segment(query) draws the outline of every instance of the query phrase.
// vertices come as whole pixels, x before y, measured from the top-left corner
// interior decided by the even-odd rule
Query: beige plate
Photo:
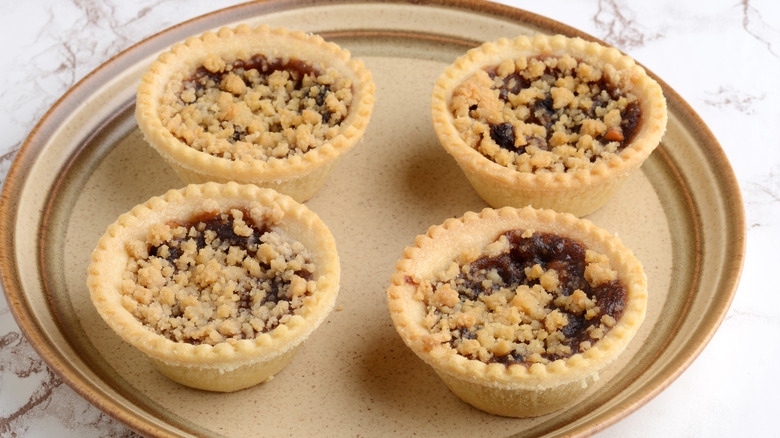
[[[662,145],[608,205],[589,217],[599,225],[620,235],[646,267],[650,286],[648,317],[628,351],[604,373],[586,397],[568,410],[535,419],[521,420],[489,416],[459,401],[403,343],[393,329],[386,306],[385,290],[401,250],[431,225],[485,206],[437,141],[429,117],[429,94],[435,79],[449,62],[479,42],[536,31],[590,37],[546,18],[502,6],[474,1],[420,5],[415,3],[330,2],[316,7],[307,1],[272,1],[232,7],[179,25],[130,48],[82,80],[53,107],[28,138],[13,165],[2,194],[0,243],[3,283],[12,312],[31,343],[63,380],[96,406],[142,434],[159,436],[342,435],[399,435],[438,436],[453,433],[482,436],[588,434],[612,424],[653,397],[679,375],[700,352],[722,321],[736,289],[744,256],[745,218],[737,182],[721,147],[700,119],[674,91],[664,85],[670,108],[669,128]],[[155,152],[142,141],[133,118],[134,91],[139,78],[156,54],[186,36],[241,21],[315,31],[351,50],[371,68],[377,85],[376,107],[364,141],[347,154],[325,186],[308,204],[330,226],[340,250],[343,283],[336,310],[309,339],[289,367],[268,383],[233,394],[210,394],[176,385],[153,370],[140,354],[117,338],[92,307],[85,284],[88,255],[107,225],[134,205],[181,184]]]

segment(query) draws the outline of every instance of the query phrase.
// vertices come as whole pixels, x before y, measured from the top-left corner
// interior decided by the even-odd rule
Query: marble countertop
[[[747,251],[741,283],[731,307],[718,332],[694,363],[662,393],[626,418],[597,434],[602,437],[653,437],[676,436],[704,437],[765,436],[776,433],[775,418],[780,407],[780,374],[776,370],[780,355],[780,311],[776,287],[768,275],[780,265],[776,244],[780,243],[780,137],[773,132],[780,122],[780,87],[776,78],[780,67],[780,3],[773,0],[618,1],[610,0],[504,1],[508,5],[538,13],[582,30],[629,53],[663,79],[691,105],[717,137],[732,164],[743,194],[748,228]],[[65,1],[30,0],[4,4],[0,22],[3,43],[0,70],[0,180],[4,180],[17,151],[32,128],[58,98],[85,75],[127,47],[181,21],[240,2],[201,0],[78,0]],[[132,436],[136,435],[81,398],[48,369],[21,333],[4,299],[0,295],[0,437],[47,437]]]

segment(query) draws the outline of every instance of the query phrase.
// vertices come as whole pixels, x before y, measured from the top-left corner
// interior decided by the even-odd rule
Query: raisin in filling
[[[434,291],[453,290],[457,292],[457,304],[453,305],[454,296],[448,306],[439,306],[433,314],[437,317],[434,332],[444,326],[449,327],[451,338],[448,343],[461,354],[490,363],[517,364],[529,365],[536,362],[546,363],[583,352],[606,334],[621,316],[627,300],[627,290],[624,284],[617,278],[594,285],[587,280],[586,272],[588,261],[598,257],[589,253],[584,245],[572,239],[546,233],[537,233],[524,237],[523,231],[515,230],[502,234],[496,241],[506,239],[507,250],[498,255],[481,257],[461,268],[461,272],[445,284],[433,284]],[[481,311],[489,314],[474,320],[471,316]],[[521,309],[521,315],[515,316],[513,307]]]

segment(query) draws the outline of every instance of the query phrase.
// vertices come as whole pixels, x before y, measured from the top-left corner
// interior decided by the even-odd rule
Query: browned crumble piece
[[[576,240],[531,230],[514,230],[502,234],[480,254],[464,264],[453,263],[435,275],[434,281],[421,281],[416,297],[425,303],[427,310],[425,323],[432,335],[427,341],[429,349],[446,342],[462,356],[489,363],[520,364],[546,363],[586,351],[607,333],[620,317],[627,299],[626,287],[617,279],[616,272],[610,268],[607,257],[589,250]]]
[[[477,71],[454,90],[450,107],[455,118],[454,124],[465,142],[496,163],[521,172],[563,172],[588,168],[597,162],[615,157],[630,143],[640,121],[640,110],[636,97],[616,84],[614,69],[607,65],[603,70],[567,55],[561,57],[545,56],[507,60],[495,67]]]
[[[150,242],[133,241],[128,247],[130,257],[122,286],[123,306],[151,330],[174,341],[210,345],[244,339],[252,339],[284,323],[308,303],[316,285],[312,279],[314,268],[309,253],[303,245],[255,222],[252,213],[234,208],[228,212],[209,214],[185,224],[171,223],[152,226]],[[267,216],[273,218],[273,210]]]

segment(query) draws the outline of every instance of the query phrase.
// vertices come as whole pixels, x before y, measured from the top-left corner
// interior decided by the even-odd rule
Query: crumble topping
[[[479,255],[471,255],[459,263],[454,261],[432,281],[426,280],[419,283],[415,298],[423,302],[427,309],[425,323],[431,334],[427,348],[446,343],[463,356],[489,363],[520,364],[547,363],[583,352],[590,348],[610,330],[621,316],[627,300],[627,289],[610,266],[607,256],[592,251],[573,239],[529,230],[513,230],[502,234]]]
[[[163,96],[160,114],[163,125],[180,140],[197,150],[219,157],[239,161],[281,159],[302,154],[336,137],[339,133],[340,124],[345,118],[353,98],[352,81],[330,68],[321,71],[305,62],[294,58],[272,59],[259,55],[231,61],[213,54],[189,77],[180,76],[169,82]]]
[[[267,224],[279,219],[283,213],[279,209],[256,207],[248,211],[239,209],[205,214],[189,223],[158,224],[152,227],[150,242],[132,240],[127,246],[130,257],[121,287],[123,306],[151,330],[174,341],[196,344],[214,344],[253,338],[286,322],[304,306],[311,302],[316,283],[312,279],[315,269],[308,251],[302,244],[271,229]],[[252,218],[264,218],[258,222]]]
[[[616,70],[610,64],[600,68],[566,55],[558,56],[521,57],[515,60],[507,59],[497,66],[478,71],[454,90],[450,107],[455,119],[454,125],[466,143],[496,163],[521,172],[563,172],[587,168],[602,160],[608,160],[617,155],[630,143],[640,121],[640,110],[636,96],[620,88]]]

